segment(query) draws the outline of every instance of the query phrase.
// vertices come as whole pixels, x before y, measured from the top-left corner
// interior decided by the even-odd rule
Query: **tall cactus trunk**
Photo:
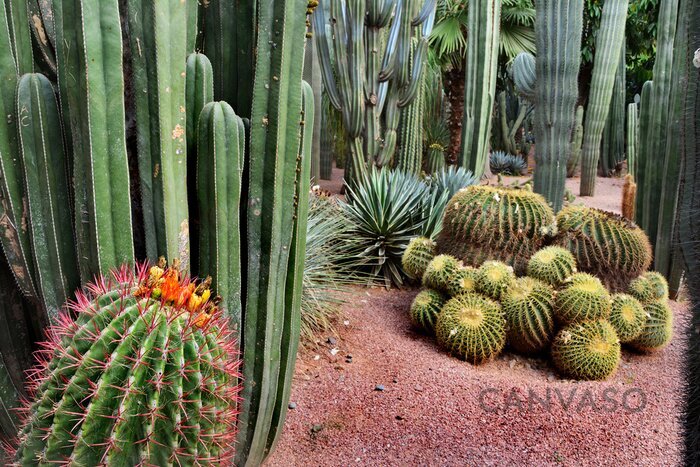
[[[465,84],[465,103],[462,124],[462,138],[458,164],[470,170],[478,177],[482,176],[488,161],[489,146],[497,75],[499,47],[501,0],[484,0],[476,2],[469,2],[468,21],[467,28],[470,32],[467,48],[465,68],[466,75]]]
[[[311,40],[307,42],[304,59],[304,69],[303,76],[305,81],[309,83],[313,91],[314,97],[314,114],[319,117],[314,122],[311,151],[311,178],[317,182],[322,178],[321,173],[321,134],[322,92],[322,84],[321,71],[317,53],[315,49],[315,42]]]
[[[536,102],[537,108],[534,121],[536,144],[536,167],[534,175],[534,190],[544,195],[550,205],[557,211],[562,208],[565,188],[566,168],[578,94],[578,73],[580,65],[580,48],[583,13],[583,0],[539,0],[536,4],[536,39],[538,54],[536,61]]]
[[[584,110],[583,106],[579,105],[576,110],[574,128],[571,141],[567,163],[567,177],[572,177],[574,176],[579,165],[582,149],[584,128],[583,126]]]
[[[654,96],[654,82],[648,81],[643,84],[639,110],[639,135],[635,166],[635,181],[638,185],[636,202],[635,203],[635,221],[640,227],[646,231],[647,223],[646,214],[644,210],[644,197],[643,195],[647,177],[646,173],[648,164],[645,147],[649,130],[651,123],[651,109]]]
[[[73,162],[73,179],[75,194],[75,222],[81,279],[86,282],[99,274],[107,274],[109,270],[134,261],[130,187],[126,148],[124,86],[122,55],[122,37],[118,4],[117,0],[103,0],[99,2],[85,2],[78,0],[54,1],[57,51],[56,55],[62,112],[68,114],[72,134]]]
[[[322,106],[320,118],[321,122],[320,147],[320,178],[323,180],[330,180],[332,176],[334,144],[334,130],[331,126],[331,117],[330,113],[334,111],[331,107],[326,95],[322,93]]]
[[[258,3],[255,78],[253,82],[253,102],[250,131],[250,149],[247,172],[248,192],[246,239],[247,266],[244,305],[245,321],[243,329],[244,376],[236,461],[238,465],[259,465],[265,458],[269,437],[274,435],[277,428],[272,426],[275,414],[286,409],[279,406],[278,393],[284,384],[280,380],[286,360],[295,349],[299,337],[289,332],[285,305],[289,291],[283,286],[290,277],[288,270],[293,238],[292,225],[300,219],[295,204],[298,184],[309,176],[298,171],[302,94],[301,82],[304,46],[306,1],[302,0],[275,0]]]
[[[610,108],[615,81],[615,77],[619,62],[625,35],[625,25],[629,0],[606,0],[603,7],[601,22],[596,41],[596,49],[589,97],[585,120],[580,191],[580,196],[594,196],[595,186],[602,136]]]
[[[648,108],[648,112],[641,112],[640,118],[649,120],[641,123],[645,127],[640,129],[640,161],[644,160],[644,178],[638,180],[638,198],[642,199],[641,209],[637,208],[637,216],[641,216],[640,226],[645,230],[652,244],[656,244],[657,237],[659,212],[661,201],[667,139],[667,127],[671,103],[671,92],[673,71],[674,39],[676,32],[679,0],[669,0],[661,3],[657,28],[657,51],[653,74],[653,96]]]
[[[28,4],[27,0],[4,0],[4,7],[7,18],[8,33],[11,39],[10,46],[2,51],[11,50],[16,62],[17,68],[20,75],[34,71],[34,64],[31,37],[29,26]]]
[[[627,121],[626,144],[626,149],[628,173],[631,174],[636,183],[637,177],[637,159],[639,135],[639,124],[637,103],[630,103],[627,107]]]
[[[164,255],[169,262],[178,257],[185,268],[189,268],[189,229],[186,187],[187,176],[187,158],[185,96],[185,72],[186,62],[181,58],[187,56],[187,36],[181,32],[186,31],[187,19],[187,6],[179,0],[169,0],[162,2],[151,0],[134,0],[129,2],[127,7],[132,53],[132,68],[134,80],[139,170],[147,256],[152,260]]]
[[[425,79],[425,70],[418,79],[420,80],[419,89],[416,98],[406,107],[402,110],[399,125],[400,133],[399,150],[395,157],[396,161],[396,167],[408,173],[420,175],[422,166],[423,144],[423,119],[425,99],[424,93]]]
[[[23,174],[26,190],[26,205],[29,215],[28,229],[31,240],[31,250],[36,273],[35,280],[43,306],[52,324],[56,324],[59,312],[65,303],[72,297],[80,282],[73,240],[70,203],[70,188],[67,159],[64,152],[59,113],[52,85],[47,78],[39,74],[26,74],[21,79],[18,86],[17,108],[20,122],[19,131]]]
[[[599,175],[607,177],[619,169],[619,165],[625,158],[625,126],[626,104],[626,52],[624,44],[623,45],[618,63],[618,68],[616,72],[612,97],[601,144],[601,154],[598,167]]]
[[[697,394],[700,389],[700,334],[696,331],[700,326],[700,219],[698,212],[700,208],[700,126],[700,63],[694,62],[692,58],[700,59],[700,2],[687,0],[682,0],[679,19],[686,24],[682,28],[685,32],[684,36],[677,36],[687,50],[679,72],[686,74],[687,80],[682,90],[683,111],[680,123],[680,145],[682,184],[679,211],[679,231],[680,244],[687,269],[686,279],[691,303],[691,320],[685,327],[688,347],[685,353],[685,385],[683,393],[686,399],[682,417],[685,446],[684,457],[684,465],[698,465],[700,461],[700,399]]]
[[[7,259],[16,281],[23,294],[35,297],[37,293],[33,279],[33,265],[30,258],[29,234],[20,227],[28,222],[23,206],[24,191],[21,162],[19,152],[17,107],[15,101],[19,67],[15,58],[15,44],[10,33],[10,26],[12,18],[7,16],[5,7],[0,2],[0,51],[13,51],[13,53],[0,53],[0,112],[5,117],[0,119],[0,242],[4,254]]]

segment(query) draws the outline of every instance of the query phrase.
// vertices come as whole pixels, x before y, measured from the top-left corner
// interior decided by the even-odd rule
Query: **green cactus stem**
[[[55,323],[60,309],[79,285],[79,274],[73,239],[70,198],[67,160],[63,147],[60,118],[53,87],[47,78],[39,74],[25,74],[18,83],[17,111],[22,163],[26,193],[26,203],[29,214],[29,232],[31,240],[31,250],[36,273],[35,278],[41,300],[51,322]]]
[[[604,4],[601,18],[601,22],[596,40],[596,50],[589,97],[585,120],[580,191],[580,196],[593,196],[595,191],[595,182],[600,154],[601,141],[612,98],[616,71],[624,41],[625,25],[629,0],[607,0]]]
[[[605,177],[609,176],[620,171],[620,164],[625,158],[625,130],[626,100],[626,48],[623,40],[623,44],[618,61],[618,66],[615,77],[612,97],[601,144],[601,148],[598,168],[599,174]]]
[[[584,114],[584,110],[583,106],[578,106],[576,110],[574,129],[570,149],[570,154],[567,161],[567,177],[573,177],[575,174],[580,162],[583,140],[584,129],[583,124]]]
[[[583,0],[539,0],[536,4],[536,42],[538,53],[536,61],[536,109],[534,119],[535,138],[537,143],[535,155],[536,167],[534,174],[534,191],[543,194],[556,213],[563,205],[565,188],[566,168],[578,94],[578,75],[581,57],[580,49],[583,15]]]
[[[532,103],[535,103],[536,97],[536,58],[531,54],[527,52],[522,52],[517,55],[513,62],[512,70],[513,78],[516,88],[520,95]]]
[[[496,0],[469,1],[468,22],[467,28],[470,33],[470,39],[467,43],[466,61],[464,68],[466,73],[465,84],[465,101],[462,125],[462,141],[458,159],[460,165],[470,170],[479,178],[483,175],[488,163],[489,146],[493,108],[494,104],[499,52],[500,22],[501,1]]]
[[[56,29],[56,53],[61,110],[69,116],[64,121],[64,127],[70,126],[73,154],[73,176],[75,203],[75,224],[79,267],[83,283],[124,263],[133,263],[134,257],[131,211],[131,200],[125,131],[124,79],[122,57],[122,37],[118,4],[118,0],[105,0],[98,2],[85,2],[78,0],[66,0],[53,3]]]
[[[639,127],[638,108],[636,103],[630,103],[627,107],[627,130],[626,149],[628,173],[632,175],[633,179],[637,181],[637,164],[639,136]]]

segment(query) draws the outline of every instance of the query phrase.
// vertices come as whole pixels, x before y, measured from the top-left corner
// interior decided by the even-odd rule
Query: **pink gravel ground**
[[[675,338],[667,348],[647,356],[625,351],[617,375],[602,383],[563,380],[546,359],[527,358],[507,352],[494,361],[477,367],[451,357],[438,348],[434,340],[412,330],[406,313],[418,289],[394,290],[356,288],[342,312],[334,344],[326,343],[327,336],[319,336],[319,348],[299,354],[291,399],[297,406],[288,413],[285,431],[267,466],[426,465],[435,466],[492,465],[649,466],[680,465],[680,404],[681,360],[685,347],[681,334],[689,319],[686,305],[671,303],[675,314]],[[588,205],[619,211],[621,179],[600,179],[595,198],[576,198]]]

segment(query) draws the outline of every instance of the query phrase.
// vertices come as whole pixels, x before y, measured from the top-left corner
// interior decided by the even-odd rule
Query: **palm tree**
[[[446,97],[450,108],[448,123],[451,139],[449,154],[453,157],[458,153],[461,142],[461,125],[464,106],[464,63],[468,33],[466,29],[468,9],[468,0],[438,0],[437,8],[436,23],[431,35],[431,60],[437,63],[443,71]],[[535,53],[535,34],[534,30],[535,14],[533,0],[503,0],[501,12],[501,29],[500,36],[501,64],[502,68],[521,52]]]

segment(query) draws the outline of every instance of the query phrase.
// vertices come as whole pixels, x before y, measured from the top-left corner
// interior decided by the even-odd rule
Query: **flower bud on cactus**
[[[477,277],[477,269],[467,266],[465,266],[458,269],[456,273],[451,277],[448,283],[447,291],[450,296],[455,296],[463,293],[476,292],[477,284],[476,285]]]
[[[604,380],[614,373],[617,369],[621,353],[621,348],[619,340],[612,325],[604,319],[572,324],[562,329],[557,335],[552,346],[552,357],[557,368],[563,373],[576,379],[589,380]]]
[[[505,345],[506,339],[506,329],[504,316],[500,304],[476,293],[468,293],[454,297],[447,302],[438,316],[435,328],[438,343],[454,355],[475,364],[481,363],[494,358],[499,354]]]
[[[233,441],[236,433],[237,405],[240,379],[237,346],[217,307],[218,299],[211,297],[208,280],[200,283],[181,277],[177,263],[166,269],[163,260],[159,266],[122,269],[86,288],[61,316],[59,324],[51,328],[39,354],[42,361],[29,375],[33,402],[26,406],[26,419],[13,455],[16,463],[23,466],[56,464],[83,465],[192,465],[227,463],[231,461]]]
[[[528,263],[527,270],[527,275],[533,278],[538,279],[555,287],[559,286],[576,271],[576,262],[572,254],[567,250],[561,247],[551,246],[540,250],[531,257]]]
[[[598,278],[585,273],[578,273],[571,276],[567,281],[564,289],[557,293],[555,308],[555,316],[559,322],[566,324],[610,317],[611,301],[610,295]]]
[[[667,301],[669,292],[667,280],[659,273],[654,271],[650,271],[643,274],[630,282],[629,293],[643,304],[646,304],[657,301]]]
[[[625,290],[631,280],[647,270],[652,260],[651,246],[645,233],[636,224],[621,216],[597,209],[580,206],[568,206],[557,214],[558,233],[554,243],[569,250],[576,259],[578,270],[596,275],[613,291]]]
[[[512,268],[504,263],[497,261],[486,261],[477,269],[477,290],[481,293],[495,300],[500,300],[503,293],[515,284],[515,276]]]
[[[652,302],[643,306],[647,316],[645,324],[639,336],[630,343],[636,350],[647,352],[657,350],[665,346],[670,342],[673,332],[673,315],[671,310],[666,302]]]
[[[548,347],[554,335],[555,330],[554,321],[554,291],[552,287],[541,281],[528,277],[523,277],[516,280],[514,285],[506,290],[502,297],[502,304],[508,325],[508,340],[514,349],[523,353],[536,353]]]
[[[632,341],[640,335],[647,319],[645,310],[637,299],[627,294],[615,294],[612,298],[612,305],[609,320],[611,324],[615,329],[619,338],[622,343],[626,343]]]
[[[543,244],[546,238],[555,232],[556,228],[554,214],[542,196],[526,190],[474,185],[461,190],[454,195],[447,205],[444,216],[442,231],[438,240],[439,252],[451,254],[468,264],[477,267],[483,262],[490,259],[500,260],[512,266],[519,272],[524,271],[528,260]]]
[[[449,283],[452,277],[456,274],[462,264],[455,258],[449,255],[438,255],[428,264],[423,277],[423,286],[429,288],[443,292],[447,292]]]
[[[416,237],[411,240],[403,254],[402,259],[402,266],[405,272],[411,277],[415,279],[422,279],[429,262],[435,257],[436,243],[429,239],[424,237]]]
[[[412,303],[410,310],[410,316],[413,326],[433,335],[435,322],[445,302],[445,296],[441,293],[432,289],[427,289],[422,291],[417,295]]]

